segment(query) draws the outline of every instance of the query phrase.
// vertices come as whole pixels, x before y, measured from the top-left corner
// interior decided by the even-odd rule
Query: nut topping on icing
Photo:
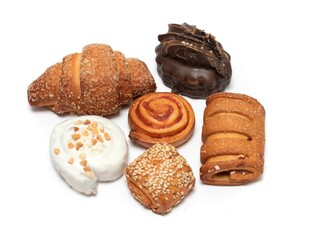
[[[78,191],[87,194],[95,194],[97,190],[97,181],[113,181],[122,175],[124,169],[127,165],[128,157],[128,146],[124,135],[120,128],[111,121],[105,118],[97,116],[84,116],[77,119],[70,119],[56,126],[51,134],[50,147],[51,156],[54,164],[57,170],[72,187]]]

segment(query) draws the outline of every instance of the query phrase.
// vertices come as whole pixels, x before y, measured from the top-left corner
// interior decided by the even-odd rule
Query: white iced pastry
[[[97,182],[108,181],[113,181],[120,177],[128,163],[128,145],[123,131],[114,123],[110,120],[99,116],[82,116],[67,120],[55,126],[51,134],[50,141],[50,153],[53,164],[59,173],[71,187],[80,192],[89,195],[97,193]]]

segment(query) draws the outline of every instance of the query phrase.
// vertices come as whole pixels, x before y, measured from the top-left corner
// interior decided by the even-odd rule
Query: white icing
[[[105,118],[97,116],[82,116],[67,120],[55,126],[51,134],[50,141],[50,153],[53,164],[59,173],[71,187],[80,192],[89,195],[97,193],[97,182],[108,181],[113,181],[120,177],[128,163],[128,146],[123,132],[115,123]],[[83,124],[86,120],[97,123],[95,128],[90,124]],[[86,167],[90,169],[85,170],[81,162],[84,158],[87,162]],[[72,134],[80,134],[79,140],[73,140]],[[78,142],[84,145],[77,150],[76,146]],[[70,157],[75,160],[70,165]],[[110,138],[104,137],[107,132]],[[70,142],[74,147],[69,148]],[[88,136],[83,135],[87,132]],[[97,129],[93,132],[91,129]]]

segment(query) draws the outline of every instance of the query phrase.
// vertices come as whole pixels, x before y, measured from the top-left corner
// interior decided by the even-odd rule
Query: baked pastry
[[[147,148],[158,142],[164,142],[169,143],[175,146],[179,146],[188,140],[192,135],[195,123],[195,118],[193,110],[190,104],[182,97],[176,94],[164,92],[156,92],[147,94],[135,100],[129,110],[129,114],[128,119],[131,130],[129,136],[131,140]]]
[[[177,151],[173,145],[161,143],[157,143],[132,162],[125,170],[125,174],[128,186],[133,196],[143,205],[147,208],[150,208],[154,213],[161,214],[166,214],[188,194],[195,184],[195,179],[192,170],[184,158]]]
[[[101,44],[91,44],[84,47],[82,53],[76,53],[68,55],[64,57],[62,63],[57,63],[49,68],[36,80],[27,89],[29,105],[36,107],[47,106],[60,115],[68,112],[80,115],[93,114],[102,116],[115,113],[119,111],[122,105],[128,104],[134,98],[156,90],[156,85],[152,76],[144,62],[133,58],[126,58],[120,51],[113,51],[109,45]]]
[[[264,155],[265,133],[264,127],[265,121],[265,111],[262,105],[255,99],[247,95],[232,93],[217,93],[208,97],[206,102],[207,106],[204,112],[204,118],[202,132],[201,161],[200,176],[202,182],[207,184],[216,185],[241,185],[258,179],[263,174],[264,160]]]
[[[156,54],[157,70],[162,79],[164,84],[172,88],[172,92],[179,93],[194,98],[205,98],[209,95],[215,92],[223,91],[230,81],[232,74],[230,55],[225,51],[220,43],[216,40],[214,36],[199,29],[194,26],[184,23],[182,24],[169,24],[169,28],[168,33],[159,35],[158,39],[160,43],[155,50]]]
[[[50,153],[53,164],[59,173],[72,188],[79,192],[89,195],[97,194],[97,182],[108,181],[113,181],[120,177],[128,163],[128,146],[124,135],[121,129],[112,121],[102,117],[89,115],[91,116],[74,117],[59,124],[52,131],[50,139]]]

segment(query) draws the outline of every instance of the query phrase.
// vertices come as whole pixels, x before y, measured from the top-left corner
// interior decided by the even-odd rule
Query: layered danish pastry
[[[128,119],[131,130],[129,136],[131,140],[145,147],[149,147],[158,142],[165,142],[174,145],[175,147],[180,145],[187,141],[192,135],[195,122],[195,118],[193,110],[190,104],[182,97],[176,94],[164,92],[158,92],[156,93],[150,93],[143,96],[134,101],[130,108]]]
[[[113,181],[120,177],[123,173],[128,161],[128,146],[124,135],[121,129],[112,121],[102,117],[96,116],[84,116],[67,120],[57,125],[52,131],[50,139],[50,153],[53,164],[59,173],[72,188],[87,195],[96,194],[97,190],[97,182],[106,181]]]
[[[133,196],[143,205],[147,208],[151,208],[153,212],[159,214],[166,214],[188,194],[195,184],[195,179],[191,168],[183,157],[177,151],[174,146],[169,144],[159,143],[154,145],[146,151],[128,166],[125,170],[125,174],[128,186]]]
[[[264,155],[265,133],[264,127],[265,121],[265,111],[262,105],[255,99],[246,95],[231,93],[217,93],[208,97],[204,114],[204,119],[202,133],[201,159],[200,178],[203,183],[214,185],[239,185],[256,180],[262,175],[264,164]]]

